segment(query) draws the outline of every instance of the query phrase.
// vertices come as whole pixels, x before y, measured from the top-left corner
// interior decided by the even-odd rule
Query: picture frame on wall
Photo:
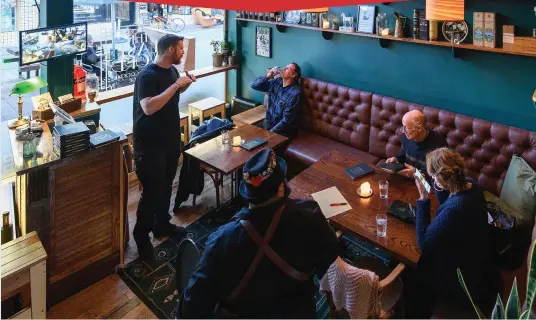
[[[358,7],[358,11],[357,32],[368,33],[372,34],[374,31],[376,8],[376,6],[372,5],[362,5]]]
[[[256,26],[256,30],[255,51],[257,56],[268,57],[266,58],[271,58],[271,31],[272,31],[270,27],[260,26]]]

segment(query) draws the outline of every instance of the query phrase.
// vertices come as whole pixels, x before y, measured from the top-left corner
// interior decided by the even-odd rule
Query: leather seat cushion
[[[364,162],[371,164],[375,164],[381,159],[368,153],[325,137],[319,135],[306,130],[300,130],[298,136],[290,141],[285,153],[285,156],[309,166],[316,162],[331,151],[338,151],[342,153],[357,156]]]

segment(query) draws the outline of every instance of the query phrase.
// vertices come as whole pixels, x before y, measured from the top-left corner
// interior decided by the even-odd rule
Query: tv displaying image
[[[25,65],[48,60],[63,56],[84,53],[87,49],[87,23],[83,22],[65,26],[45,28],[23,31],[19,31],[20,65]]]

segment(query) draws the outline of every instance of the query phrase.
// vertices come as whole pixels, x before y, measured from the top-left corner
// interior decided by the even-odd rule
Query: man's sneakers
[[[179,240],[177,239],[182,239],[186,234],[187,233],[185,228],[184,227],[180,227],[170,223],[168,223],[168,224],[162,227],[156,227],[153,231],[154,238],[155,237],[162,237],[167,236]]]

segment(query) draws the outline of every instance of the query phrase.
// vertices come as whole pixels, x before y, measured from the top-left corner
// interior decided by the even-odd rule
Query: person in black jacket
[[[290,192],[285,179],[287,169],[286,162],[276,156],[272,149],[264,149],[250,158],[244,166],[243,177],[240,187],[240,194],[249,201],[249,206],[236,214],[232,219],[209,236],[200,260],[179,300],[176,311],[178,318],[203,318],[212,317],[217,304],[231,313],[245,318],[316,318],[315,287],[312,276],[322,278],[338,255],[337,239],[316,202],[309,200],[288,200]],[[252,228],[263,238],[272,236],[267,245],[289,266],[284,266],[260,251],[248,228]],[[254,261],[257,255],[261,255],[256,268]]]

